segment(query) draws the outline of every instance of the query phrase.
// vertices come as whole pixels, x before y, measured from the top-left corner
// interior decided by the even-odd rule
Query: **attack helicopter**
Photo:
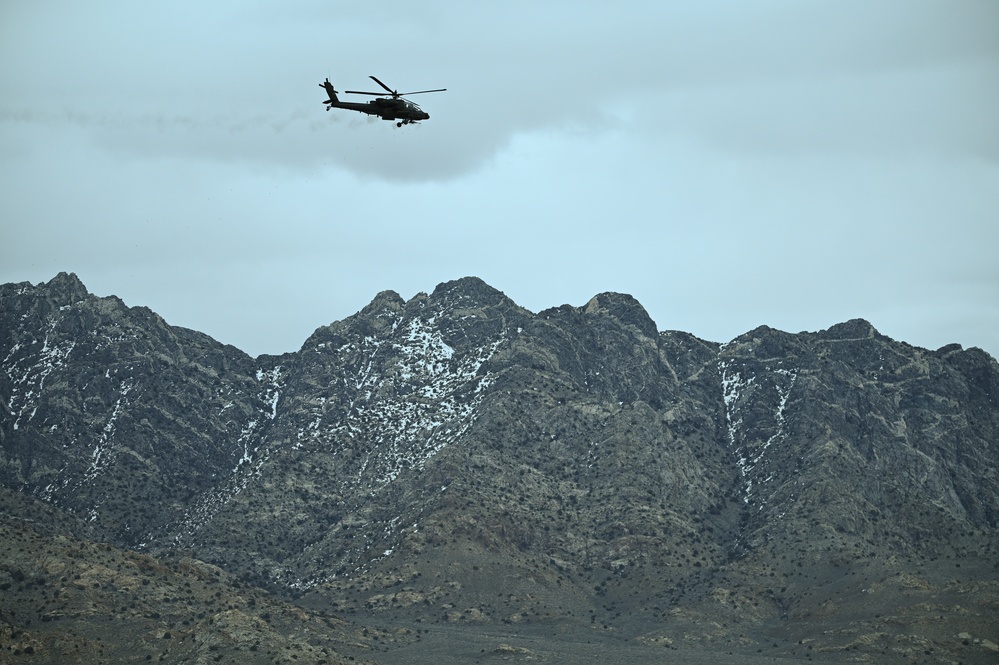
[[[445,91],[447,89],[438,89],[401,93],[390,88],[373,75],[369,77],[388,92],[388,97],[382,92],[350,91],[344,91],[344,94],[357,94],[378,96],[373,101],[361,103],[355,102],[343,102],[338,99],[338,94],[327,77],[324,83],[319,84],[328,93],[328,99],[322,103],[327,104],[326,111],[335,108],[354,110],[359,112],[378,116],[385,120],[396,121],[396,126],[400,127],[407,124],[414,124],[419,121],[429,119],[429,114],[424,111],[415,103],[403,98],[403,95],[411,95]]]

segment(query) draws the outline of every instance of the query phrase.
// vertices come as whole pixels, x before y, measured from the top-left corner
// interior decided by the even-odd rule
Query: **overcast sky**
[[[194,328],[255,355],[297,350],[314,329],[357,312],[384,289],[408,299],[447,280],[476,275],[533,312],[566,303],[579,306],[601,291],[627,292],[641,301],[658,325],[722,343],[763,324],[791,332],[820,330],[855,317],[867,318],[885,335],[932,349],[953,341],[999,355],[999,5],[995,0],[677,1],[329,2],[59,2],[0,2],[0,282],[47,281],[61,271],[75,271],[92,292],[149,307],[175,325]],[[432,119],[407,128],[346,110],[324,111],[321,81],[328,76],[338,90],[375,90],[369,74],[402,91],[447,87],[447,92],[415,96]]]

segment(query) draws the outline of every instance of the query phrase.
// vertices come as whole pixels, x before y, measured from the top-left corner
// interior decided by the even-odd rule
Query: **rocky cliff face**
[[[152,312],[88,294],[75,276],[62,274],[47,284],[0,286],[0,438],[2,484],[57,508],[74,534],[157,555],[182,552],[307,605],[399,624],[538,627],[556,625],[650,647],[758,648],[774,655],[840,655],[857,650],[882,661],[945,653],[969,662],[994,656],[999,520],[999,366],[987,353],[954,345],[931,352],[888,339],[859,319],[816,333],[790,334],[763,327],[721,345],[675,331],[661,332],[636,300],[623,294],[602,293],[582,307],[564,306],[532,314],[476,278],[461,279],[406,301],[386,291],[352,317],[317,330],[297,353],[254,359],[198,333],[169,326]]]

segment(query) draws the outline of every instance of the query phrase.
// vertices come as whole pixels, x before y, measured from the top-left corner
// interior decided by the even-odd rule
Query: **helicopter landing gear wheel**
[[[397,128],[401,128],[403,124],[403,122],[397,122],[396,124]]]

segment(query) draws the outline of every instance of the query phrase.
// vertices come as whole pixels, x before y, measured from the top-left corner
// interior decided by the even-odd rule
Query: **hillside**
[[[194,595],[193,616],[152,619],[166,591],[136,587],[132,610],[122,613],[117,596],[100,599],[91,615],[52,614],[46,628],[130,617],[143,636],[170,629],[164,622],[250,620],[276,650],[294,633],[292,618],[275,631],[246,607],[252,597],[325,632],[299,643],[299,663],[353,656],[383,662],[430,662],[446,656],[572,662],[573,649],[656,663],[676,651],[683,662],[770,659],[889,662],[994,662],[999,655],[999,475],[999,364],[983,351],[952,345],[933,351],[890,340],[864,320],[849,321],[824,331],[792,334],[761,326],[723,345],[658,327],[633,297],[604,292],[584,304],[531,313],[476,278],[459,279],[408,300],[384,291],[356,315],[318,329],[296,353],[254,358],[196,332],[170,326],[153,312],[90,294],[74,275],[61,274],[48,283],[0,286],[0,419],[6,551],[0,565],[19,590],[2,610],[8,636],[32,634],[24,619],[47,599],[75,592],[73,584],[34,571],[44,568],[43,547],[65,567],[72,552],[85,552],[89,568],[156,569],[179,585],[208,570],[225,584],[225,604]]]

